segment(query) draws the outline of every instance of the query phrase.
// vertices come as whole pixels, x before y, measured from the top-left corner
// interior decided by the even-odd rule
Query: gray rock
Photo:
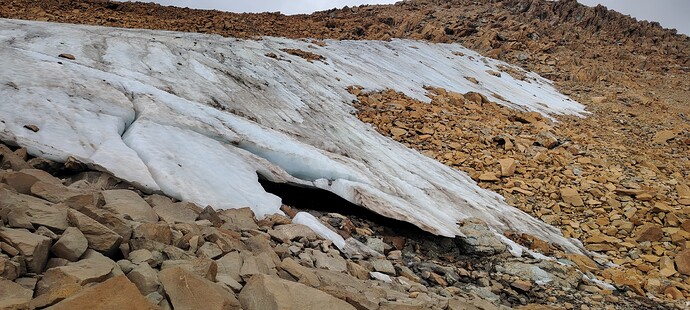
[[[130,261],[125,259],[123,259],[116,262],[122,271],[126,274],[128,273],[136,267],[137,266]]]
[[[225,274],[218,274],[216,277],[217,282],[222,284],[226,286],[236,293],[240,292],[243,286],[237,281],[229,275]]]
[[[239,252],[231,252],[216,260],[218,268],[218,274],[225,274],[231,277],[236,281],[241,281],[240,272],[243,262],[243,260]]]
[[[326,269],[338,272],[347,272],[347,261],[343,258],[339,256],[324,253],[320,251],[313,251],[313,256],[316,268]]]
[[[383,240],[379,238],[367,238],[367,240],[366,245],[372,249],[382,254],[384,253],[386,244],[385,244]]]
[[[459,223],[459,230],[466,236],[457,238],[458,245],[462,251],[469,254],[484,255],[493,255],[502,253],[506,251],[506,245],[499,240],[495,233],[488,228],[487,224],[480,220],[475,218],[471,218]]]
[[[74,227],[68,227],[55,244],[51,248],[51,250],[57,257],[66,259],[73,262],[77,261],[88,248],[88,241],[82,232],[78,229]]]
[[[129,253],[128,259],[134,264],[137,265],[144,263],[145,263],[151,266],[155,266],[156,261],[153,256],[153,254],[150,250],[146,249],[139,249]]]

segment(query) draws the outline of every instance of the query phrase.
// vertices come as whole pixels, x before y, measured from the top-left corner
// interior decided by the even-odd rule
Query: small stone
[[[657,144],[661,144],[665,143],[669,140],[673,139],[677,136],[676,133],[670,130],[664,130],[656,133],[653,138],[653,142]]]
[[[64,58],[70,60],[74,60],[76,59],[74,55],[67,53],[62,53],[57,56],[60,58]]]
[[[268,232],[271,237],[284,243],[289,243],[290,241],[297,240],[305,238],[311,242],[319,238],[312,229],[307,226],[299,224],[289,224],[283,225],[275,226],[273,230],[269,230]]]
[[[518,279],[518,280],[515,281],[511,283],[511,286],[523,292],[527,292],[531,289],[532,285],[530,282]]]
[[[565,187],[560,189],[561,198],[562,198],[564,202],[571,204],[571,205],[576,207],[580,207],[584,205],[584,203],[577,190],[573,188],[569,187]]]
[[[68,227],[63,233],[56,243],[52,246],[51,250],[57,257],[66,259],[73,262],[77,261],[88,248],[88,241],[82,232],[78,229],[74,227]]]
[[[494,172],[486,172],[478,176],[480,181],[491,182],[495,182],[499,181],[499,179]]]
[[[499,161],[501,168],[501,176],[502,176],[506,177],[514,175],[516,168],[516,160],[512,158],[506,158],[499,160]]]
[[[660,225],[652,224],[645,224],[636,230],[635,235],[636,233],[636,241],[639,242],[650,241],[654,242],[658,241],[662,238],[664,233]]]

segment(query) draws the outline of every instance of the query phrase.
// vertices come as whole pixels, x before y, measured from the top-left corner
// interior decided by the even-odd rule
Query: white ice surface
[[[584,107],[557,92],[548,81],[529,72],[525,81],[517,81],[507,74],[497,77],[486,73],[502,63],[483,57],[457,44],[432,44],[407,40],[379,41],[327,41],[323,48],[305,41],[276,38],[241,40],[201,34],[121,29],[0,19],[0,139],[27,147],[31,153],[62,161],[72,156],[151,191],[161,191],[176,198],[221,208],[249,206],[260,216],[280,211],[281,199],[264,191],[259,183],[257,173],[271,181],[325,189],[384,216],[409,222],[427,231],[446,236],[461,235],[455,223],[470,216],[482,219],[498,232],[509,230],[528,233],[578,252],[578,247],[561,236],[558,230],[506,204],[501,196],[478,187],[467,175],[439,163],[382,136],[352,115],[354,96],[345,91],[348,86],[361,85],[367,90],[394,89],[426,101],[424,85],[436,86],[459,92],[477,91],[506,106],[549,114],[584,114]],[[297,48],[323,55],[327,61],[310,63],[280,50],[284,48]],[[77,56],[74,61],[56,57],[62,52]],[[23,127],[30,123],[41,129],[35,133]],[[265,53],[275,53],[285,61],[266,57]],[[475,77],[480,83],[470,83],[464,76]],[[506,100],[491,96],[496,93]]]

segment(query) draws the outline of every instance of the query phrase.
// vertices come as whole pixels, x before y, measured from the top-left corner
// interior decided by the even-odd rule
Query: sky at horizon
[[[306,14],[314,12],[347,6],[355,6],[363,4],[390,4],[398,1],[392,0],[295,0],[289,1],[275,0],[234,1],[214,0],[138,0],[145,2],[154,2],[164,5],[205,9],[213,9],[234,12],[280,12],[287,15],[300,14]],[[688,15],[690,11],[690,0],[659,0],[655,1],[643,0],[577,0],[582,4],[593,6],[600,4],[624,14],[633,16],[639,20],[658,21],[664,28],[675,28],[680,33],[690,35],[690,19]]]

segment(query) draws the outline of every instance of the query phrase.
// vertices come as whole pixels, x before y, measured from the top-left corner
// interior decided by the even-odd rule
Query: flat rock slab
[[[252,277],[247,283],[239,295],[240,302],[245,310],[320,310],[324,309],[335,310],[354,310],[355,308],[346,302],[321,291],[302,284],[281,279],[277,277],[258,274]]]
[[[181,268],[177,267],[163,270],[159,273],[159,278],[164,288],[166,295],[168,295],[174,309],[216,309],[220,310],[231,309],[240,309],[240,304],[233,294],[227,291],[220,286],[197,275],[189,272]]]
[[[128,190],[106,190],[101,193],[104,197],[105,205],[101,207],[125,218],[139,222],[156,222],[158,217],[150,205],[141,197],[135,192]]]
[[[146,310],[161,309],[152,304],[143,296],[139,292],[136,286],[123,275],[109,279],[104,282],[85,289],[47,309],[56,310],[104,310],[119,309],[140,310]]]
[[[33,291],[25,288],[19,284],[2,278],[0,278],[0,309],[21,309],[27,306],[31,299],[33,295]]]

